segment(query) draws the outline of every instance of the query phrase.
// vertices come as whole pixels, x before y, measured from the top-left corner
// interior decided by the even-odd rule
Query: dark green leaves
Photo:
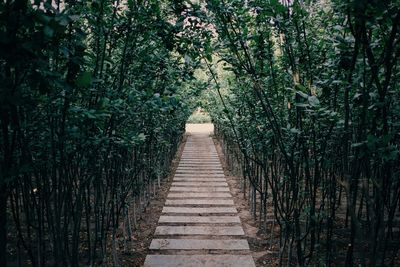
[[[90,86],[92,82],[92,76],[90,72],[83,72],[79,74],[76,80],[76,85],[80,87],[86,87],[86,88]]]

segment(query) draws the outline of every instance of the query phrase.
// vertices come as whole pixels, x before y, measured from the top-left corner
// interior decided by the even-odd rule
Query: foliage
[[[89,1],[0,1],[0,103],[1,122],[0,147],[1,175],[0,186],[0,266],[6,266],[6,243],[10,253],[18,253],[18,261],[29,261],[32,266],[78,266],[84,262],[90,265],[103,261],[112,253],[114,265],[118,265],[116,250],[116,231],[123,221],[129,238],[133,235],[129,220],[131,212],[136,217],[146,207],[152,184],[166,176],[183,132],[185,122],[192,108],[184,99],[190,92],[193,71],[198,62],[189,41],[196,42],[196,34],[189,29],[196,23],[182,23],[187,16],[169,8],[169,1],[118,1],[93,0]],[[16,240],[7,240],[7,232],[17,232]],[[183,59],[190,53],[190,65]],[[109,249],[111,240],[113,250]]]
[[[216,37],[213,44],[218,62],[207,60],[209,75],[215,78],[215,90],[208,93],[208,109],[215,123],[218,137],[222,140],[231,165],[244,177],[244,184],[249,183],[253,209],[256,216],[256,194],[260,200],[259,214],[263,225],[267,226],[267,214],[273,215],[280,226],[280,262],[290,264],[295,261],[299,266],[314,265],[318,261],[327,266],[335,264],[350,266],[382,266],[393,265],[399,249],[398,234],[393,232],[400,194],[399,171],[399,91],[398,87],[400,46],[399,24],[400,14],[398,2],[388,1],[285,1],[217,1],[206,1],[210,22],[216,27]],[[220,72],[221,65],[229,75]]]
[[[188,119],[187,123],[192,123],[196,124],[197,123],[211,123],[211,117],[207,114],[192,114]]]
[[[32,266],[100,264],[111,255],[115,266],[119,265],[117,252],[117,230],[123,221],[126,240],[131,238],[130,213],[137,215],[145,208],[152,186],[165,177],[184,130],[184,123],[196,106],[206,106],[215,124],[216,134],[223,144],[228,164],[243,176],[244,192],[249,191],[254,215],[258,215],[265,232],[269,226],[273,235],[274,223],[268,224],[271,214],[279,225],[280,265],[298,265],[393,266],[399,251],[399,233],[395,232],[400,198],[399,160],[400,104],[399,78],[400,34],[400,7],[397,1],[338,0],[282,1],[275,0],[139,1],[135,0],[121,1],[89,0],[41,1],[7,0],[0,3],[0,266],[7,266],[7,249]],[[14,239],[8,241],[7,232],[18,233]],[[201,75],[195,70],[203,66]]]
[[[188,117],[187,123],[195,123],[193,124],[200,123],[211,123],[211,118],[209,114],[201,110],[202,111],[198,111],[198,110],[194,112]]]

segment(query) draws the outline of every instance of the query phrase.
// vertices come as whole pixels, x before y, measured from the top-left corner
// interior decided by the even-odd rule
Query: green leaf
[[[54,31],[51,27],[47,26],[45,26],[43,30],[45,35],[46,36],[50,38],[53,37]]]
[[[70,15],[68,16],[71,21],[77,21],[80,17],[80,15]]]
[[[138,136],[138,139],[141,141],[145,141],[146,137],[144,133],[140,133]]]
[[[303,98],[308,99],[309,97],[309,95],[301,91],[297,91],[296,93]]]
[[[300,134],[301,132],[299,129],[295,128],[291,128],[289,129],[291,133],[296,134]]]
[[[360,147],[364,145],[366,143],[364,142],[358,142],[360,143],[355,143],[351,144],[351,147],[354,148]]]
[[[83,72],[79,74],[76,80],[76,85],[80,87],[89,87],[91,85],[92,81],[92,76],[90,72]]]
[[[316,96],[310,96],[309,98],[308,96],[308,101],[311,106],[314,107],[318,107],[320,104],[320,102]]]
[[[294,105],[297,107],[309,107],[310,105],[306,103],[295,103]]]

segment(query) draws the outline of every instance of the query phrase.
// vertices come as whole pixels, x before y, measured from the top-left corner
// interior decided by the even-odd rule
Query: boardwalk
[[[227,266],[248,267],[255,266],[253,259],[250,254],[249,246],[247,241],[239,218],[214,145],[208,134],[192,133],[189,137],[185,146],[182,157],[175,175],[152,241],[150,247],[151,252],[146,258],[144,265],[148,267],[153,266],[183,266],[187,267],[202,266],[212,267]]]

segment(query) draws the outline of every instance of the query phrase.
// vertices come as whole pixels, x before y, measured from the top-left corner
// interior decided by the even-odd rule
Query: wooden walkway
[[[225,177],[212,139],[206,134],[192,133],[188,138],[182,157],[175,175],[152,241],[150,247],[151,252],[145,259],[144,267],[157,266],[170,267],[174,266],[197,267],[201,266],[212,267],[228,266],[247,267],[255,266],[253,259],[250,254],[249,246],[247,241]]]

